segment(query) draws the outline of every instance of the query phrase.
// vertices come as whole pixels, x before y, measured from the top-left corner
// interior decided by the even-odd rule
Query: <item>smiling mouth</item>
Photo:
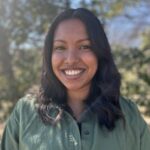
[[[82,74],[85,70],[86,69],[64,69],[63,72],[65,75],[70,76],[77,76]]]

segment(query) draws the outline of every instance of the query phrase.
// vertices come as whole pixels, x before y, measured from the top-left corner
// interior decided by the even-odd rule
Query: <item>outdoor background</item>
[[[72,7],[72,8],[83,7],[90,9],[96,14],[103,24],[112,48],[112,52],[116,63],[122,76],[122,84],[121,91],[122,95],[131,99],[137,103],[142,113],[145,117],[147,122],[150,123],[149,117],[150,115],[150,8],[150,0],[71,0],[0,0],[0,136],[1,136],[5,123],[13,107],[19,98],[29,92],[33,92],[39,87],[40,79],[42,56],[42,52],[45,35],[54,17],[60,12],[65,9]]]

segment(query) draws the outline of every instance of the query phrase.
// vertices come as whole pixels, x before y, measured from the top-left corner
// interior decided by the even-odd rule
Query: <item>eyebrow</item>
[[[85,39],[81,39],[76,42],[89,41],[91,40],[88,38],[83,38]]]
[[[90,41],[90,39],[88,38],[82,38],[84,39],[80,39],[76,42],[79,43],[83,41]],[[61,39],[57,39],[53,41],[55,42],[59,42],[66,43],[66,41]]]
[[[65,41],[60,39],[56,39],[56,40],[53,41],[56,42],[60,42],[67,43]]]

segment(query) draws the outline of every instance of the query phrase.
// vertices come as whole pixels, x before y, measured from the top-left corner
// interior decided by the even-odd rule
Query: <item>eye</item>
[[[80,50],[91,50],[91,45],[81,45],[80,48]]]
[[[65,46],[54,46],[53,50],[54,49],[56,51],[62,51],[66,49]]]

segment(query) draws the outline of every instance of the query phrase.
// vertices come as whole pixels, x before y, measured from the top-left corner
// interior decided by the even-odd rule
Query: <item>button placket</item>
[[[83,131],[84,135],[89,135],[90,134],[89,130],[85,130]]]
[[[83,140],[85,137],[85,139],[89,138],[87,137],[90,136],[90,130],[91,126],[86,122],[83,122],[82,124],[82,128],[81,133]]]
[[[93,137],[95,124],[95,119],[92,115],[92,118],[89,114],[87,117],[82,120],[82,130],[81,134],[82,140],[82,150],[91,150],[92,145],[93,141]]]

